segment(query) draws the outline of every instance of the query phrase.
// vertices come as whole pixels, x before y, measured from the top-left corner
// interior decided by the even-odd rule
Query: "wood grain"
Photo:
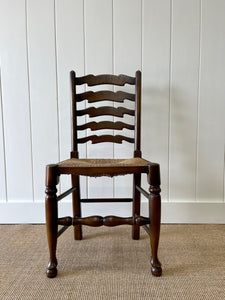
[[[101,122],[91,122],[81,125],[77,126],[77,130],[83,130],[88,128],[92,130],[109,129],[121,130],[125,128],[130,130],[134,130],[134,125],[128,124],[121,122],[114,122],[116,123],[109,121],[103,121]]]
[[[82,93],[76,95],[76,101],[79,102],[87,99],[88,101],[88,103],[92,103],[105,100],[108,101],[120,102],[124,102],[125,99],[133,101],[135,101],[135,94],[125,92],[121,91],[113,92],[114,91],[102,90],[104,91],[100,91],[96,92],[90,91]]]
[[[96,108],[94,107],[90,107],[86,109],[76,111],[77,116],[82,116],[88,114],[90,118],[91,117],[95,117],[98,116],[109,115],[119,117],[123,117],[124,114],[127,114],[133,116],[135,115],[135,111],[123,107],[113,108],[115,107],[103,106],[101,107]]]
[[[123,218],[121,217],[114,216],[112,215],[103,217],[101,216],[95,215],[97,216],[83,217],[85,218],[75,217],[74,218],[68,217],[58,218],[58,224],[61,225],[67,226],[76,225],[83,225],[95,227],[103,226],[108,226],[110,227],[122,225],[132,225],[136,224],[140,226],[145,224],[149,224],[150,223],[150,219],[145,217],[140,216]]]
[[[106,74],[98,75],[94,75],[90,74],[82,77],[77,77],[76,80],[76,84],[79,85],[86,83],[89,86],[104,84],[111,84],[120,86],[124,86],[125,84],[129,84],[134,85],[135,83],[135,77],[130,77],[122,74],[120,75],[104,75]]]
[[[77,142],[80,143],[85,143],[89,141],[91,141],[93,145],[94,144],[106,142],[118,143],[120,144],[123,142],[121,141],[126,141],[130,143],[134,143],[134,138],[130,138],[125,136],[119,135],[111,136],[113,135],[102,135],[100,136],[94,135],[90,136],[89,136],[82,138],[79,139],[78,137]]]

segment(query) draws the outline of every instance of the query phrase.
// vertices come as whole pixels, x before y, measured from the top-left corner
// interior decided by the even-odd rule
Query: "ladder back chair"
[[[47,276],[51,278],[57,276],[57,264],[56,253],[57,239],[69,226],[74,225],[74,237],[77,241],[82,239],[82,225],[95,226],[115,226],[125,224],[132,225],[132,239],[139,239],[140,229],[142,225],[150,235],[151,252],[151,271],[154,276],[160,276],[162,271],[160,263],[157,256],[160,230],[161,201],[160,192],[160,169],[159,164],[151,162],[142,158],[141,145],[141,72],[137,71],[134,77],[123,75],[89,75],[81,77],[76,77],[75,71],[71,71],[72,105],[72,148],[70,159],[54,164],[46,165],[46,222],[48,243],[50,255],[50,259],[47,269]],[[118,198],[104,199],[81,199],[79,177],[80,175],[97,177],[104,176],[110,176],[125,175],[128,174],[133,174],[133,198],[129,199]],[[134,144],[134,153],[132,158],[116,159],[79,159],[78,145],[89,142],[90,141],[94,144],[108,142],[121,144],[123,141]],[[133,209],[132,216],[124,218],[111,215],[106,217],[98,216],[81,217],[81,202],[124,202],[132,201]],[[88,86],[105,85],[122,86],[126,84],[135,86],[135,93],[129,93],[122,91],[114,92],[110,90],[104,90],[95,92],[91,91],[80,93],[76,93],[76,87],[85,84]],[[123,118],[125,114],[132,116],[134,121],[133,124],[127,123],[123,120],[119,121],[101,121],[97,122],[93,121],[84,123],[80,126],[77,118],[87,115],[91,118],[107,115]],[[73,217],[58,217],[58,202],[71,193],[72,193],[73,211]],[[56,187],[59,182],[59,177],[64,174],[71,175],[72,187],[67,191],[57,196],[57,189]],[[110,106],[89,107],[84,109],[78,109],[77,103],[84,101],[91,103],[97,102],[101,105],[105,100],[119,103],[120,107]],[[140,193],[149,199],[149,217],[140,216]],[[103,129],[122,130],[125,128],[133,132],[133,138],[122,135],[102,135]],[[149,186],[149,192],[145,191],[141,186],[141,174],[146,173]],[[102,133],[98,135],[88,133],[85,137],[79,137],[79,132],[88,129]],[[129,109],[124,106],[124,100],[132,101],[135,109]],[[62,225],[61,229],[58,230],[58,225]]]

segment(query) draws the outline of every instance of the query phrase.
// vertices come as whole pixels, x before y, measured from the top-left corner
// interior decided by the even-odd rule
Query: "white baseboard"
[[[190,202],[186,203],[180,202],[162,202],[162,217],[161,219],[162,223],[198,223],[200,224],[204,223],[225,224],[225,203],[196,203]],[[0,224],[25,224],[23,223],[39,224],[45,222],[45,206],[43,202],[37,203],[20,203],[0,203]],[[97,203],[93,204],[83,204],[82,206],[83,216],[94,215],[101,215],[103,216],[108,215],[131,216],[131,203]],[[71,203],[65,202],[61,202],[59,205],[59,217],[71,215],[72,210]],[[142,202],[142,216],[148,216],[148,202]]]

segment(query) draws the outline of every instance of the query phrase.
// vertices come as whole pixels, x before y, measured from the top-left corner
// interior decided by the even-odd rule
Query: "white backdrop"
[[[162,179],[163,222],[210,222],[225,223],[224,170],[225,101],[225,0],[219,0],[54,0],[0,0],[0,223],[33,222],[44,222],[44,190],[45,164],[54,163],[69,157],[70,147],[70,93],[69,70],[74,69],[78,76],[91,73],[125,73],[133,76],[137,69],[142,70],[143,80],[142,127],[142,143],[143,157],[160,163]],[[114,178],[92,179],[81,178],[82,196],[97,197],[124,197],[132,195],[131,176]],[[98,144],[97,149],[90,144],[80,149],[81,157],[95,157],[97,152],[99,157],[119,157],[131,154],[130,145],[124,142],[121,155],[118,146]],[[112,213],[130,216],[129,204],[117,204],[90,205],[83,206],[84,215],[89,214]],[[71,214],[71,205],[67,199],[60,204],[62,213]],[[66,177],[59,188],[63,191],[70,186],[70,180]],[[143,199],[143,213],[147,215],[147,202]],[[147,188],[145,175],[143,177],[143,187]]]

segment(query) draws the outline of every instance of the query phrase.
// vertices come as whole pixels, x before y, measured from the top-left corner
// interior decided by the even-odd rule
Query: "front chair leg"
[[[158,249],[160,230],[161,209],[160,182],[160,174],[159,165],[157,164],[151,164],[149,167],[148,181],[150,185],[149,191],[150,191],[149,202],[149,206],[150,228],[150,238],[152,254],[151,259],[151,271],[154,276],[161,276],[162,272],[161,264],[158,258]]]
[[[47,236],[50,256],[50,260],[46,270],[47,277],[52,278],[56,276],[57,274],[57,261],[56,256],[57,236],[58,226],[57,222],[58,216],[58,209],[56,191],[57,193],[56,184],[57,186],[59,180],[59,176],[57,174],[57,165],[48,165],[46,168],[46,196],[45,200],[46,210],[46,218]]]

